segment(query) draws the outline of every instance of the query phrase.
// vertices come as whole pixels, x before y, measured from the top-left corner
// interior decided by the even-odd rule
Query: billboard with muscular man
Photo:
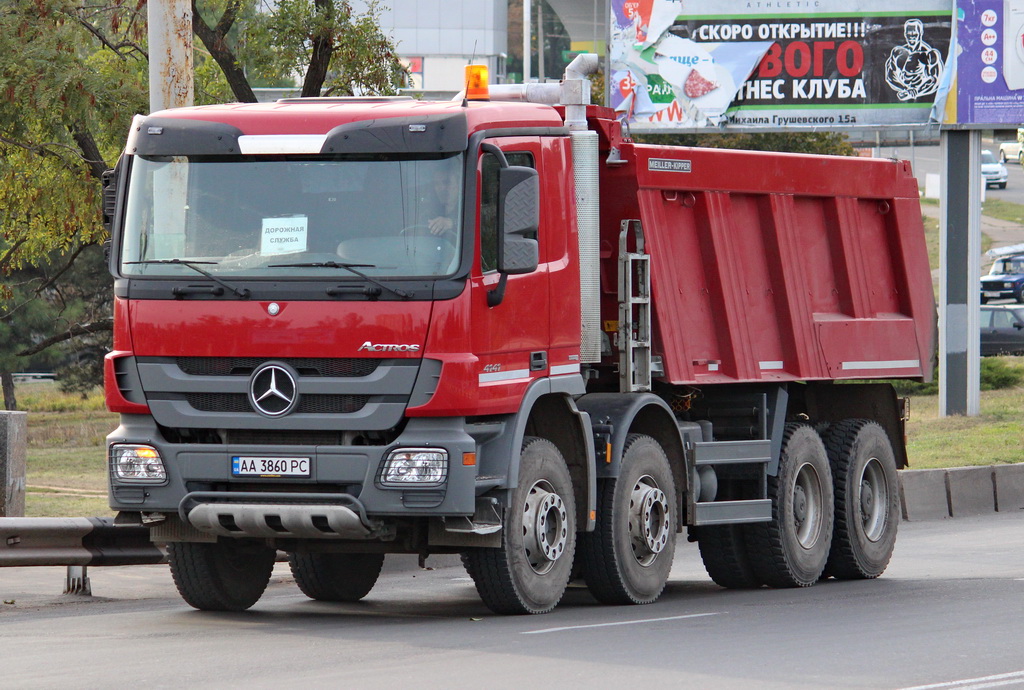
[[[634,130],[798,128],[817,129],[888,125],[921,125],[928,122],[951,44],[952,16],[950,0],[903,0],[896,6],[884,0],[753,0],[741,3],[723,0],[612,0],[611,35],[612,105],[627,117]]]

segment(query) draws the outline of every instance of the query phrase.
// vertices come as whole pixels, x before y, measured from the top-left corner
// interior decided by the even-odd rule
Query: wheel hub
[[[861,509],[865,515],[870,515],[874,501],[874,494],[871,484],[866,481],[862,481],[861,486]]]
[[[811,548],[818,541],[823,517],[822,509],[823,503],[823,492],[820,479],[814,467],[809,464],[804,464],[797,472],[792,495],[793,519],[797,541],[805,549]]]
[[[806,519],[807,507],[807,498],[806,493],[803,487],[799,485],[795,487],[794,494],[794,517],[798,525],[803,523]]]
[[[531,488],[524,505],[523,528],[524,549],[528,560],[534,571],[540,574],[548,572],[565,551],[568,541],[567,516],[564,502],[560,496],[552,491],[550,485],[544,481],[539,481]]]
[[[860,478],[860,515],[864,536],[870,541],[875,542],[882,538],[886,530],[888,518],[887,514],[890,496],[885,474],[880,461],[872,456],[865,464]]]
[[[646,475],[637,481],[631,492],[628,517],[631,546],[635,559],[643,566],[650,565],[665,548],[670,537],[670,509],[666,495],[651,476]]]

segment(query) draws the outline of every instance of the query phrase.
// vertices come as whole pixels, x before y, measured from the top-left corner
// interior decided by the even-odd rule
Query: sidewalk
[[[916,521],[989,514],[995,512],[1010,512],[1024,510],[1024,464],[920,470],[900,470],[900,495],[904,519]]]

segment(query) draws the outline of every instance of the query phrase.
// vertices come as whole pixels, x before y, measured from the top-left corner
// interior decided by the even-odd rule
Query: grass
[[[987,465],[1024,462],[1024,386],[1010,389],[982,392],[981,397],[981,415],[972,417],[959,416],[940,418],[938,414],[938,396],[916,396],[911,399],[911,419],[907,426],[908,444],[908,455],[912,469],[921,469]]]
[[[107,503],[105,436],[119,424],[119,415],[105,411],[102,392],[99,387],[86,397],[61,393],[52,381],[18,383],[16,389],[20,409],[29,411],[27,423],[26,517],[108,516],[113,514]]]
[[[982,206],[982,214],[989,217],[1020,224],[1024,224],[1024,205],[1005,201],[988,196]]]

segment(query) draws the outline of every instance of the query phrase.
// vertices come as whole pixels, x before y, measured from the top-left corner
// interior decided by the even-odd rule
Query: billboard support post
[[[980,172],[981,150],[981,130],[944,130],[940,132],[942,167],[942,187],[941,193],[939,328],[939,415],[980,415],[980,364],[979,295],[980,217],[982,181]]]

